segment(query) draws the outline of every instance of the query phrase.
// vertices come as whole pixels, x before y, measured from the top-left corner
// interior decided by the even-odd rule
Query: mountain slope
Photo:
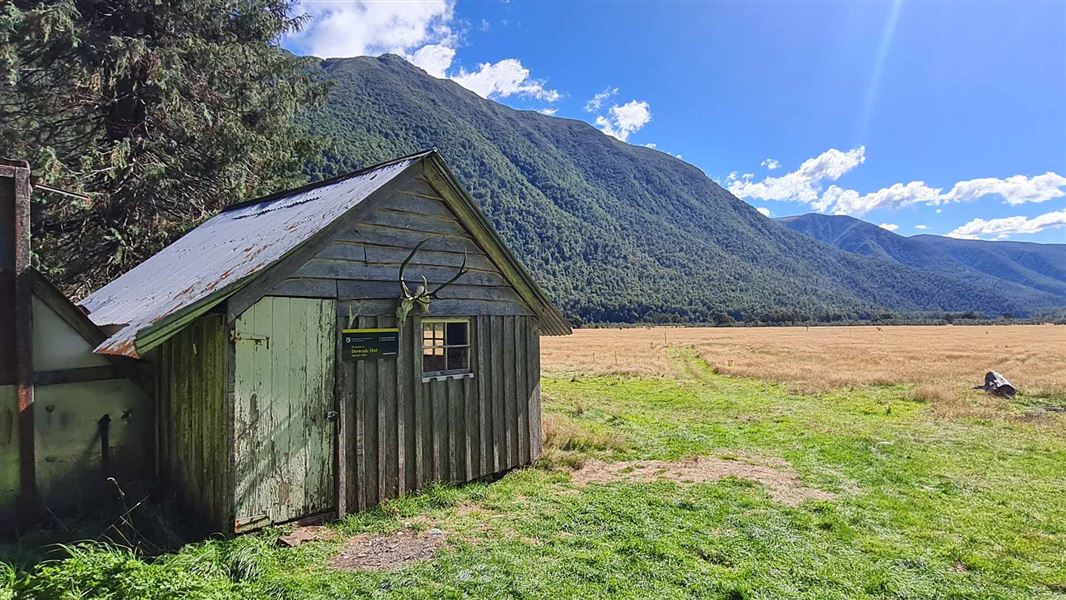
[[[314,168],[314,176],[328,176],[424,148],[437,147],[506,240],[568,316],[587,321],[706,321],[727,314],[739,319],[780,320],[862,318],[887,312],[976,311],[992,315],[1025,313],[1033,308],[993,289],[952,278],[928,274],[899,264],[837,250],[767,219],[707,178],[699,169],[661,152],[622,143],[581,122],[515,110],[483,99],[453,82],[434,78],[399,58],[388,56],[314,61],[313,68],[334,85],[324,109],[308,118],[313,131],[333,141],[336,149]]]
[[[998,287],[1018,301],[1031,306],[1052,307],[1066,305],[1066,245],[1000,241],[964,240],[932,235],[905,237],[852,217],[814,214],[778,218],[778,222],[818,240],[849,252],[886,259],[905,265],[949,276],[960,277]]]

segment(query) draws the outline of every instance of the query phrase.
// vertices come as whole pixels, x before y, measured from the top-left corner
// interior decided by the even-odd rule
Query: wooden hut
[[[492,476],[534,461],[540,454],[539,335],[569,334],[570,328],[456,180],[437,151],[427,151],[283,193],[231,206],[126,274],[89,296],[80,304],[94,324],[112,333],[95,352],[145,361],[152,366],[156,398],[155,457],[161,480],[178,491],[183,502],[216,530],[229,534],[289,521],[343,515],[439,482],[463,482]]]

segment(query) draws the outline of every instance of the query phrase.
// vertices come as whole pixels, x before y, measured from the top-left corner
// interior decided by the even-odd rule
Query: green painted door
[[[334,370],[336,351],[336,316],[334,300],[265,297],[240,316],[236,324],[235,404],[236,530],[243,531],[334,510],[334,462],[335,422],[331,413],[334,408]]]

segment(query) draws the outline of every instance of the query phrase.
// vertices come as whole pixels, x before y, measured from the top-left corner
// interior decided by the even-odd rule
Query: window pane
[[[444,345],[444,324],[438,323],[425,323],[423,330],[423,346]]]
[[[447,368],[449,371],[460,370],[467,370],[469,367],[469,347],[453,348],[455,347],[447,349]]]
[[[469,323],[463,322],[457,323],[447,323],[447,345],[466,345],[469,343],[468,328]]]
[[[445,362],[445,357],[442,352],[438,354],[434,352],[433,354],[423,354],[423,372],[433,372],[444,371],[446,367]]]

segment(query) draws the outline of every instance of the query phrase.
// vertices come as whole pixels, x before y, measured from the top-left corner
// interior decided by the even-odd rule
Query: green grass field
[[[0,568],[0,598],[199,598],[474,597],[949,598],[1066,598],[1066,436],[1061,415],[1029,413],[1025,402],[1004,403],[1002,419],[939,418],[905,386],[876,387],[810,396],[793,395],[786,386],[717,375],[692,354],[680,349],[670,355],[675,375],[661,378],[545,376],[543,384],[551,444],[542,465],[512,473],[494,483],[439,488],[350,517],[332,527],[344,536],[409,528],[444,530],[449,541],[433,560],[373,573],[339,571],[328,565],[345,541],[312,542],[291,550],[276,545],[282,530],[188,545],[179,552],[150,559],[112,548],[81,546],[55,551],[66,560]],[[792,466],[805,486],[831,492],[835,497],[789,505],[775,502],[761,484],[733,477],[705,483],[671,481],[576,485],[568,472],[591,458],[608,461],[675,460],[698,455]]]

